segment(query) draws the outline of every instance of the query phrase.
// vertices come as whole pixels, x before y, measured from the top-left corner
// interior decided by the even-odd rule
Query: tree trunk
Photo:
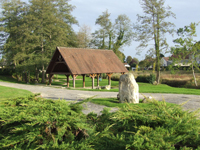
[[[156,40],[156,72],[157,70],[156,80],[157,84],[159,84],[160,78],[160,50],[159,47],[160,49],[159,41],[160,43],[160,38],[159,33],[160,35],[160,31],[159,24],[160,26],[159,18],[159,14],[157,14],[157,22],[156,33],[157,31],[156,35],[157,33]]]
[[[45,74],[44,67],[44,63],[42,66],[42,83],[45,83]]]
[[[42,83],[45,83],[45,73],[44,66],[44,62],[42,62]],[[41,46],[42,48],[42,60],[44,56],[44,52],[43,41]]]
[[[194,81],[196,88],[198,86],[197,83],[194,71],[194,67],[192,63],[192,69]]]
[[[39,79],[39,71],[37,70],[37,66],[35,69],[35,75],[36,83],[38,83]]]

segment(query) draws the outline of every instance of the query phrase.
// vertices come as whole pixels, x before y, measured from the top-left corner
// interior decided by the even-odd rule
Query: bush
[[[145,75],[139,75],[138,77],[137,75],[136,82],[138,82],[149,83],[149,78],[148,80],[149,76]]]
[[[1,68],[0,69],[0,75],[11,76],[14,72],[14,70],[13,69]]]
[[[119,81],[121,74],[114,74],[111,76],[111,80],[115,81]]]
[[[67,149],[74,150],[78,149],[85,150],[103,150],[107,149],[111,150],[122,149],[158,149],[200,149],[199,145],[200,141],[199,132],[200,134],[200,120],[197,118],[200,111],[191,112],[182,110],[181,106],[177,105],[169,106],[164,102],[160,102],[153,100],[149,103],[152,107],[148,108],[141,108],[136,105],[129,106],[128,104],[117,112],[110,113],[108,109],[104,109],[101,116],[91,113],[86,116],[80,111],[82,110],[81,103],[75,104],[70,104],[65,101],[59,100],[46,100],[33,96],[25,98],[18,98],[0,102],[0,149]]]
[[[136,82],[150,83],[153,84],[153,83],[156,79],[155,75],[153,74],[149,74],[151,75],[140,75],[136,78]]]
[[[151,108],[140,108],[136,105],[130,106],[128,105],[116,113],[112,114],[105,110],[104,110],[102,115],[96,119],[90,118],[94,120],[94,124],[98,133],[97,137],[94,138],[94,147],[96,150],[111,149],[109,150],[120,149],[157,149],[195,149],[200,148],[200,139],[199,135],[200,129],[200,120],[196,116],[200,111],[193,112],[183,111],[179,105],[175,106],[167,106],[165,102],[157,103],[159,102],[154,100],[151,102],[152,106]]]
[[[172,79],[174,80],[166,79],[162,79],[162,84],[166,84],[173,87],[183,87],[185,85],[187,85],[185,84],[189,81],[187,80],[180,80]]]
[[[81,113],[82,108],[78,105],[72,104],[70,105],[63,100],[46,100],[33,96],[25,98],[19,98],[6,101],[1,103],[0,108],[0,149],[68,149],[72,149],[76,147],[82,143],[81,140],[88,137],[88,132],[93,129],[86,124],[86,119],[85,115]]]
[[[156,78],[155,74],[150,74],[150,76],[148,78],[149,83],[153,84],[156,79]]]

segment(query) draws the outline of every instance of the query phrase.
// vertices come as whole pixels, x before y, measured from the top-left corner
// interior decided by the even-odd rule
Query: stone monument
[[[127,73],[129,74],[122,75],[120,76],[119,85],[119,101],[122,103],[126,102],[129,103],[139,103],[139,88],[132,73]]]

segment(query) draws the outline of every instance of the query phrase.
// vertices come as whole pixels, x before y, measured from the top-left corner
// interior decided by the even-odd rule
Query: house
[[[128,63],[124,63],[124,65],[127,69],[128,71],[130,67],[130,65]]]
[[[184,66],[182,67],[186,66],[185,67],[192,65],[191,64],[190,60],[192,59],[192,55],[187,55],[187,56],[182,58],[181,60],[176,60],[178,61],[174,62],[174,66]],[[179,57],[180,56],[174,55],[170,56],[172,57],[163,57],[161,60],[161,66],[168,66],[172,64],[174,60],[172,59],[175,59]],[[200,57],[198,58],[196,58],[197,63],[200,64]]]
[[[159,62],[161,62],[161,66],[168,66],[169,57],[162,57],[161,61]]]

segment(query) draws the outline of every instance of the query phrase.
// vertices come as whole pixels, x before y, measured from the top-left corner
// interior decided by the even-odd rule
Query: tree
[[[126,61],[128,64],[132,61],[133,58],[131,56],[127,56]]]
[[[109,19],[110,15],[108,12],[108,11],[107,9],[104,13],[97,18],[95,24],[100,26],[100,29],[95,31],[93,34],[93,37],[94,39],[92,43],[93,43],[93,45],[99,49],[108,49],[110,50],[112,45],[113,31],[113,26],[111,20]]]
[[[74,7],[68,4],[68,1],[58,0],[30,0],[29,16],[28,14],[27,18],[29,18],[29,22],[31,25],[31,29],[33,33],[31,37],[35,40],[32,46],[36,55],[37,62],[38,62],[37,66],[39,66],[41,71],[42,71],[42,81],[44,84],[45,80],[45,68],[46,68],[55,49],[55,45],[60,45],[71,46],[67,43],[70,41],[69,33],[73,32],[71,25],[72,24],[78,23],[77,22],[74,17],[73,18],[70,14]]]
[[[77,32],[77,37],[78,47],[83,48],[88,48],[92,38],[91,35],[91,28],[89,26],[85,25],[84,25],[82,26],[81,26],[78,33]]]
[[[144,60],[140,61],[138,65],[139,65],[139,66],[142,70],[146,68],[147,64],[148,63]]]
[[[27,38],[31,33],[27,25],[27,21],[25,18],[28,12],[28,5],[24,2],[19,1],[21,0],[12,0],[10,1],[2,1],[2,6],[1,27],[1,32],[2,32],[1,36],[4,40],[2,43],[2,49],[4,56],[6,60],[6,64],[10,66],[10,65],[14,65],[15,69],[16,69],[16,73],[20,72],[24,72],[26,75],[28,67],[25,66],[29,57],[31,57],[31,55],[29,52],[29,45],[27,44],[28,38]],[[26,82],[28,82],[27,79]]]
[[[113,39],[114,39],[113,42],[113,51],[116,53],[121,47],[126,45],[130,45],[131,42],[133,37],[132,26],[132,24],[129,18],[127,17],[129,16],[123,15],[119,15],[117,19],[115,20],[114,31],[115,35]]]
[[[123,46],[128,45],[130,44],[133,36],[132,28],[132,24],[129,18],[125,15],[119,15],[115,21],[115,23],[112,23],[109,17],[110,17],[110,15],[107,10],[106,10],[103,14],[98,17],[95,24],[100,26],[100,29],[95,31],[92,35],[93,35],[93,39],[92,44],[93,44],[95,48],[113,50],[120,60],[124,61],[123,55],[121,51]]]
[[[138,59],[134,57],[131,61],[130,64],[131,67],[137,67],[135,66],[139,64],[139,60]]]
[[[136,38],[135,40],[140,42],[138,49],[140,51],[148,46],[150,41],[154,41],[154,50],[156,58],[156,69],[157,73],[156,78],[157,83],[159,83],[160,75],[160,53],[163,51],[168,49],[168,45],[164,36],[167,33],[172,34],[174,31],[173,26],[174,28],[174,24],[165,20],[169,17],[175,17],[175,15],[169,10],[171,9],[169,6],[167,7],[164,6],[164,0],[141,0],[141,5],[143,9],[145,15],[143,16],[137,15],[138,17],[138,23],[134,25],[134,28],[136,32]]]
[[[192,72],[195,84],[197,86],[196,78],[195,76],[195,72],[194,68],[197,68],[195,69],[200,70],[199,67],[197,60],[198,59],[200,58],[200,42],[195,41],[193,38],[197,36],[196,33],[196,26],[199,24],[193,23],[192,23],[188,26],[183,27],[185,28],[179,28],[177,31],[177,35],[178,33],[179,38],[175,39],[173,42],[176,44],[174,48],[173,46],[171,49],[172,54],[173,54],[179,57],[174,57],[173,61],[178,62],[184,58],[186,58],[189,54],[188,64],[191,64]]]
[[[1,18],[1,30],[6,38],[5,43],[3,47],[3,51],[7,59],[10,63],[14,63],[15,67],[21,72],[28,72],[36,70],[37,74],[40,69],[42,72],[42,82],[45,83],[45,70],[55,49],[55,45],[66,46],[70,47],[76,45],[75,34],[71,26],[72,24],[76,24],[77,22],[74,17],[70,14],[74,7],[68,4],[68,0],[67,1],[59,0],[30,0],[28,4],[24,3],[19,0],[14,0],[8,1],[4,0],[2,4],[3,14]]]

